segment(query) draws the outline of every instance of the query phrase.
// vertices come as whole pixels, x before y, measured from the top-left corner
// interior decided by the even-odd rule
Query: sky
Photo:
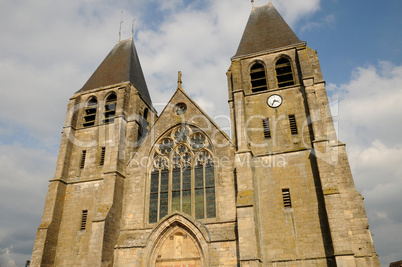
[[[225,130],[229,130],[226,73],[230,65],[230,59],[235,53],[251,10],[250,0],[84,0],[0,0],[0,210],[0,266],[24,266],[26,260],[30,259],[36,232],[41,220],[49,180],[53,178],[68,99],[79,90],[117,42],[121,15],[123,10],[122,39],[130,38],[133,18],[135,18],[135,42],[152,100],[157,110],[161,111],[176,89],[177,71],[183,71],[183,89]],[[331,105],[339,140],[347,144],[348,155],[356,187],[363,196],[374,244],[382,265],[387,267],[391,261],[402,260],[402,141],[400,137],[402,133],[402,0],[375,1],[371,0],[273,0],[274,4],[301,40],[306,41],[310,48],[317,50]],[[269,0],[255,0],[255,6],[267,4]]]

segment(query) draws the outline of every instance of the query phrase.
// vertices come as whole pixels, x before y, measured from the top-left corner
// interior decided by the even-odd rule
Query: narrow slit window
[[[250,72],[251,88],[252,92],[258,92],[267,90],[267,84],[265,68],[262,64],[258,63],[256,63],[251,67]]]
[[[297,135],[298,133],[297,126],[296,122],[295,115],[289,115],[289,119],[291,134],[293,135]]]
[[[105,107],[104,117],[105,117],[103,121],[105,123],[110,123],[114,122],[115,117],[116,109],[117,98],[115,93],[113,93],[109,95],[106,100]]]
[[[276,71],[276,75],[278,84],[278,87],[283,87],[290,86],[295,84],[294,81],[291,63],[288,58],[280,58],[277,62],[275,67]]]
[[[86,127],[92,126],[95,124],[97,108],[97,101],[95,97],[92,97],[88,102],[86,108],[85,106],[83,121],[83,126]]]
[[[282,189],[282,193],[284,206],[286,208],[290,208],[292,207],[290,193],[289,189]]]
[[[82,153],[80,165],[80,167],[82,170],[85,166],[86,154],[86,150],[83,150]]]
[[[105,155],[106,149],[107,148],[103,147],[102,146],[101,151],[99,165],[102,166],[104,165],[105,159]]]
[[[83,210],[82,213],[81,221],[80,230],[84,230],[86,229],[86,225],[87,221],[88,212],[87,210]]]
[[[263,124],[263,128],[264,138],[268,139],[271,138],[271,133],[270,129],[269,120],[268,118],[262,120]]]

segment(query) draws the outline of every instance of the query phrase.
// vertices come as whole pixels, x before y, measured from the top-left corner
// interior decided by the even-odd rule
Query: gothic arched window
[[[116,109],[117,98],[115,93],[111,93],[106,99],[105,106],[104,118],[103,122],[105,123],[109,123],[114,122],[115,117]]]
[[[96,98],[95,97],[91,97],[87,103],[86,108],[85,106],[83,121],[83,126],[86,127],[93,126],[95,123],[96,118],[97,106],[98,103]]]
[[[216,217],[215,188],[215,175],[214,164],[211,147],[209,142],[205,135],[195,128],[181,125],[166,134],[166,136],[159,141],[156,146],[150,178],[149,222],[154,223],[170,213],[177,211],[189,214],[198,219],[212,218]]]
[[[276,69],[276,74],[278,85],[278,87],[283,87],[290,86],[295,84],[290,60],[284,57],[282,57],[276,62],[275,71]]]
[[[258,92],[267,90],[267,84],[265,67],[260,63],[255,63],[250,69],[250,74],[251,88],[252,92]]]

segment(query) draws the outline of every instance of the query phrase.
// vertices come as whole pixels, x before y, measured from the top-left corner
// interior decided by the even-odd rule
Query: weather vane
[[[120,42],[121,40],[121,31],[122,25],[124,21],[123,20],[123,11],[121,11],[121,18],[120,22],[119,35],[118,41]]]

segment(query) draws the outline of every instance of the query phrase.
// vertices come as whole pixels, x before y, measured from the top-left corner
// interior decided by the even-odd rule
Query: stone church
[[[50,181],[42,221],[38,229],[30,266],[317,266],[379,266],[379,261],[373,245],[362,197],[355,188],[344,145],[337,139],[317,54],[297,37],[272,4],[253,7],[238,48],[231,61],[227,75],[232,134],[231,138],[198,106],[182,87],[180,73],[177,89],[159,116],[153,106],[133,39],[119,41],[85,84],[69,99],[55,175]]]

